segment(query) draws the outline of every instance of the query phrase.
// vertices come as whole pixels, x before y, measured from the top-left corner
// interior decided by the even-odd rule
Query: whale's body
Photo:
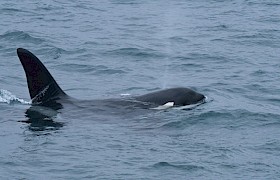
[[[82,117],[85,119],[92,119],[93,115],[96,117],[102,116],[102,120],[106,119],[111,115],[119,115],[122,117],[134,117],[140,114],[156,110],[165,109],[172,107],[177,107],[181,108],[190,105],[197,106],[205,101],[205,96],[188,88],[175,88],[167,89],[139,96],[122,98],[95,100],[79,100],[71,97],[62,90],[44,65],[36,56],[27,50],[22,48],[18,48],[17,53],[25,72],[31,101],[31,107],[26,110],[26,116],[28,120],[22,122],[30,123],[30,128],[36,130],[43,130],[48,127],[55,128],[61,127],[64,123],[59,122],[52,120],[59,114],[66,115],[66,119],[78,119]]]
[[[39,59],[33,54],[27,50],[22,48],[18,48],[17,53],[26,75],[29,92],[33,105],[37,105],[49,107],[53,109],[59,109],[66,103],[70,103],[73,99],[64,92],[59,86],[47,69]],[[121,107],[134,107],[146,109],[155,108],[159,106],[168,107],[179,106],[183,106],[200,103],[199,102],[204,102],[205,96],[190,89],[186,88],[172,88],[146,94],[141,96],[131,97],[124,99],[116,99],[94,100],[88,104],[96,107],[99,105],[112,106],[116,108]],[[59,107],[55,106],[59,105]]]

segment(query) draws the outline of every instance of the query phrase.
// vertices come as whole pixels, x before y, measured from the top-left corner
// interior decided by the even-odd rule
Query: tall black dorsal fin
[[[32,100],[32,102],[37,103],[43,103],[60,96],[66,95],[56,82],[52,76],[40,60],[33,54],[27,50],[22,48],[18,48],[17,53],[25,72],[27,80],[30,96]]]

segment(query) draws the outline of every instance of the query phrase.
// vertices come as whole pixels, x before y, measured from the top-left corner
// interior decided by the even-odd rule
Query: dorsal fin
[[[27,50],[22,48],[18,48],[17,53],[25,72],[27,80],[30,96],[32,100],[33,103],[43,103],[48,101],[49,100],[54,99],[60,96],[66,95],[56,82],[49,72],[43,64],[37,57]]]

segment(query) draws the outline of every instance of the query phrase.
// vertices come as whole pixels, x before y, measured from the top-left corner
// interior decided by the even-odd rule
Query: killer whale
[[[23,48],[17,48],[17,54],[25,72],[27,83],[32,104],[35,105],[50,107],[53,109],[61,109],[64,103],[70,103],[72,98],[63,91],[47,69],[43,64],[34,54],[27,50]],[[102,100],[95,100],[94,106],[101,104],[107,104],[113,103],[123,107],[124,106],[146,108],[144,109],[155,108],[161,106],[165,107],[182,106],[190,105],[200,103],[205,100],[205,96],[188,88],[181,88],[174,88],[158,91],[143,95],[133,97],[133,98],[124,99]]]

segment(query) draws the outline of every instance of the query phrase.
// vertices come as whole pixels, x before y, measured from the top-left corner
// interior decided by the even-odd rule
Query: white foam
[[[124,93],[119,95],[123,96],[130,96],[132,94],[126,93]]]
[[[29,102],[22,99],[18,98],[10,92],[6,90],[0,89],[0,103],[5,103],[9,104],[14,103],[29,104],[31,104],[31,101],[29,101]]]

